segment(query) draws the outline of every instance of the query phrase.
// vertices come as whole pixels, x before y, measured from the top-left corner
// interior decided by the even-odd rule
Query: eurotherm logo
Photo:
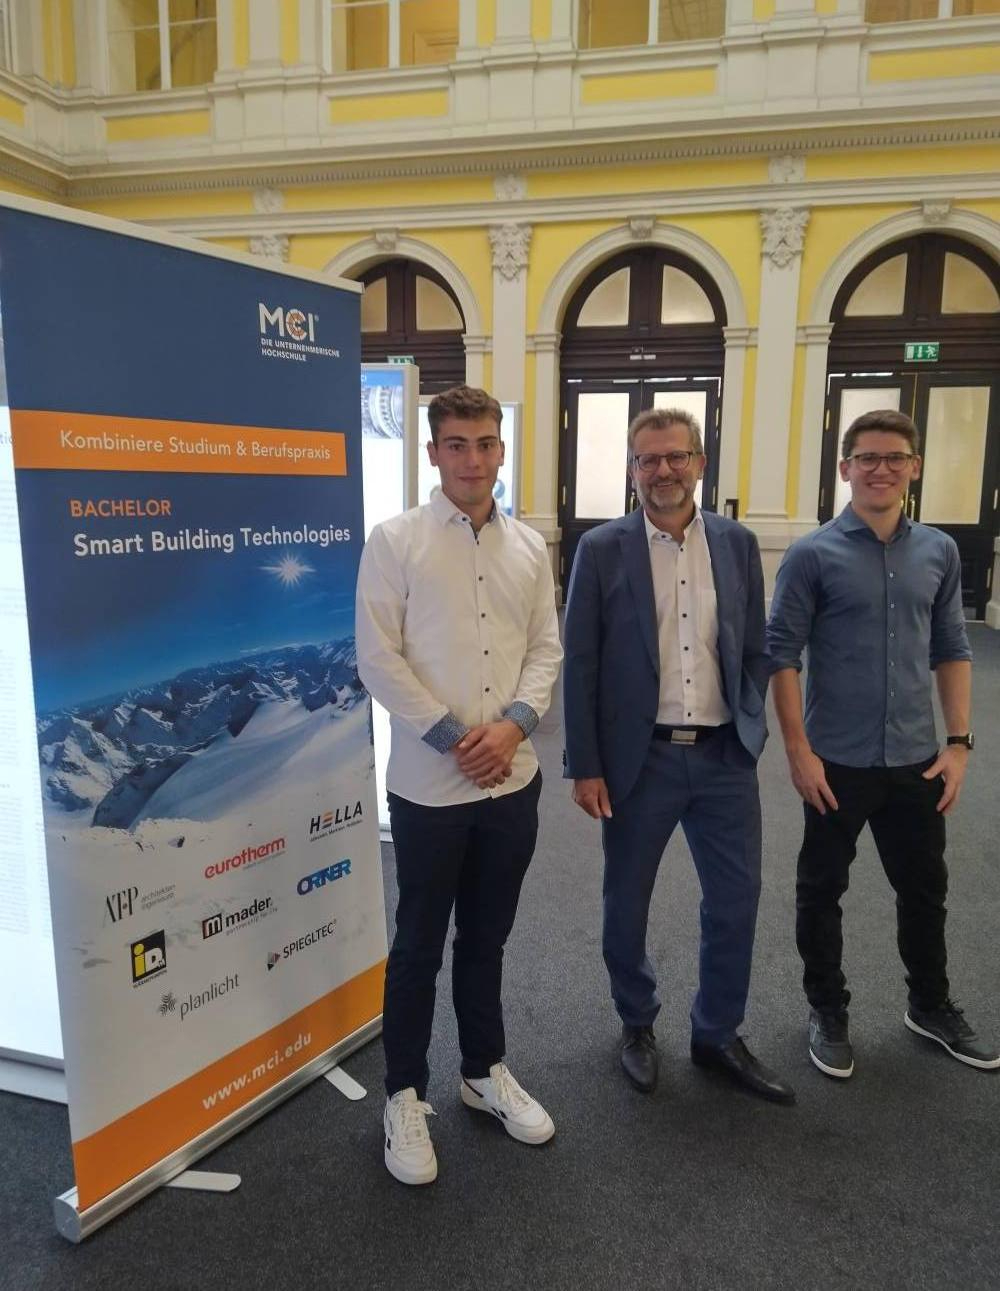
[[[353,804],[346,804],[320,813],[310,818],[309,837],[310,843],[324,838],[363,817],[362,801],[358,800]]]
[[[130,945],[133,985],[138,985],[165,970],[167,966],[165,944],[165,932],[161,930],[149,934]]]
[[[285,849],[285,838],[275,838],[259,846],[248,846],[239,853],[221,860],[210,863],[204,870],[205,877],[211,879],[225,874],[235,869],[246,868],[268,858],[283,853]]]

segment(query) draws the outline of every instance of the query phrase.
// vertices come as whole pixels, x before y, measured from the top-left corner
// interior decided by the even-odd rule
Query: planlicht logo
[[[316,341],[315,328],[319,316],[311,312],[306,313],[297,308],[286,308],[279,305],[272,310],[262,302],[258,302],[259,308],[259,324],[261,336],[266,336],[270,329],[275,329],[279,337],[287,336],[296,341]]]
[[[248,846],[239,853],[221,860],[210,863],[204,870],[205,877],[210,879],[221,876],[235,869],[246,868],[276,855],[282,854],[286,848],[284,837],[273,839],[259,846]]]

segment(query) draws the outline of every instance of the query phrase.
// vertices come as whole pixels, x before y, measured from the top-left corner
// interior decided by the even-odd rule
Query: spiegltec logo
[[[352,805],[348,804],[310,817],[309,837],[311,842],[317,841],[351,824],[355,821],[363,818],[362,802],[358,800]]]
[[[267,957],[268,972],[278,963],[328,939],[334,935],[337,923],[337,919],[333,919],[309,933],[287,944],[279,954],[269,953]]]
[[[239,910],[227,913],[219,912],[200,921],[203,941],[225,932],[227,935],[257,923],[273,911],[272,897],[268,896],[263,898],[258,898],[248,905]]]
[[[307,895],[317,889],[351,874],[351,863],[350,859],[344,859],[301,878],[296,885],[296,890],[299,895]]]
[[[221,876],[235,869],[247,868],[259,862],[284,852],[286,844],[284,838],[276,838],[258,847],[248,846],[236,855],[209,864],[204,871],[205,877],[210,879]]]
[[[172,899],[175,891],[175,885],[171,884],[142,894],[138,886],[132,885],[105,895],[104,904],[105,908],[103,922],[105,926],[109,921],[114,924],[129,919],[138,911],[146,912],[161,903]]]
[[[133,986],[138,986],[167,968],[165,944],[165,932],[162,930],[151,933],[130,945]]]
[[[164,994],[157,1007],[157,1012],[163,1017],[179,1012],[179,1018],[182,1023],[193,1013],[211,1005],[239,988],[239,973],[237,972],[211,983],[208,987],[198,993],[189,993],[186,999],[179,999],[171,992]]]

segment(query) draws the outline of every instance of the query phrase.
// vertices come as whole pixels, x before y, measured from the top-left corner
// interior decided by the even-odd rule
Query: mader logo
[[[150,934],[131,945],[132,980],[134,985],[138,985],[166,969],[165,932],[161,930]]]
[[[296,889],[300,895],[307,895],[317,888],[351,874],[351,863],[350,859],[344,859],[309,875],[305,876],[298,881]]]
[[[206,940],[224,931],[228,933],[257,922],[271,912],[272,900],[270,896],[263,898],[257,898],[249,905],[239,910],[226,914],[219,912],[201,921],[202,937]]]
[[[346,804],[331,811],[326,811],[310,818],[310,841],[316,841],[361,818],[363,814],[361,801],[357,800],[353,805]]]
[[[315,326],[319,316],[313,313],[306,313],[295,307],[287,309],[279,305],[271,311],[263,302],[259,302],[259,325],[261,335],[267,335],[270,327],[276,329],[279,336],[283,338],[286,334],[296,341],[316,342]]]

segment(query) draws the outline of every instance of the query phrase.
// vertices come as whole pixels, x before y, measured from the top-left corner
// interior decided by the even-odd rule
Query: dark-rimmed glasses
[[[872,452],[856,453],[843,460],[854,462],[861,471],[869,473],[875,471],[883,461],[891,471],[898,472],[903,470],[915,458],[914,454],[897,451],[883,454]]]
[[[666,453],[641,453],[633,456],[633,461],[640,472],[647,474],[655,472],[659,467],[661,461],[665,461],[672,470],[679,471],[687,469],[693,457],[697,455],[693,450],[676,450]]]

